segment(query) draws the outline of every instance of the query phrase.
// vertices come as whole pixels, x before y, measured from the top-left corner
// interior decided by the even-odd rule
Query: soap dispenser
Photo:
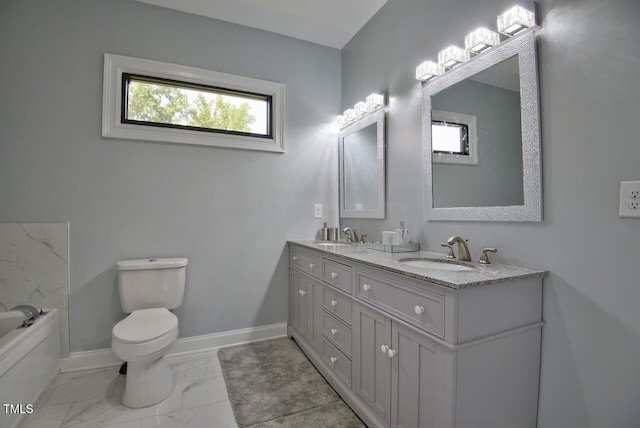
[[[409,242],[409,233],[408,229],[405,228],[405,224],[404,220],[399,222],[400,227],[399,228],[395,230],[395,240],[398,246],[399,245],[406,246]]]
[[[325,241],[329,241],[329,229],[327,223],[328,222],[324,222],[324,225],[322,229],[321,228],[322,234],[322,240]]]

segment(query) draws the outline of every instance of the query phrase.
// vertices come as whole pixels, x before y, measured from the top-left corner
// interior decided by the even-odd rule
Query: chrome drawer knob
[[[415,306],[415,308],[414,309],[416,314],[419,315],[423,314],[425,311],[424,307],[422,306]]]
[[[338,330],[334,328],[332,329],[331,330],[331,334],[335,336],[338,332]]]
[[[310,269],[314,269],[315,268],[315,264],[314,263],[310,263],[309,265]]]
[[[362,285],[362,289],[366,292],[370,291],[371,287],[370,285],[365,283],[365,284]]]
[[[331,357],[330,359],[331,363],[335,364],[337,362],[337,358],[335,357]]]
[[[397,353],[397,351],[393,349],[389,349],[387,353],[387,355],[391,358],[395,357],[395,356]]]
[[[335,307],[336,306],[338,305],[338,301],[336,300],[331,300],[331,306]]]
[[[295,256],[292,257],[293,261],[297,261],[298,260],[298,256],[293,255]]]
[[[389,348],[387,345],[382,345],[381,347],[381,351],[384,355],[385,354],[388,352]]]
[[[299,294],[302,296],[306,295],[306,291],[304,290],[299,290]]]
[[[331,272],[331,277],[335,279],[336,277],[337,279],[338,274],[337,272]]]

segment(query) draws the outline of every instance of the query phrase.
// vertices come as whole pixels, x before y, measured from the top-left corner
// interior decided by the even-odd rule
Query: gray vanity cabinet
[[[311,244],[290,244],[290,315],[288,333],[337,392],[369,427],[419,428],[536,427],[542,319],[542,278],[547,271],[505,266],[477,266],[474,279],[446,286],[401,270],[393,257],[361,250],[343,255],[337,251],[308,248]],[[466,277],[451,275],[456,280]]]

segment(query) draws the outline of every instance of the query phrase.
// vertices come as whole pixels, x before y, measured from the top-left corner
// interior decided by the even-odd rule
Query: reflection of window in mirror
[[[476,116],[438,110],[432,110],[432,142],[433,162],[440,163],[477,164],[477,155]]]
[[[467,124],[451,123],[444,121],[438,121],[434,120],[432,123],[432,136],[433,140],[432,147],[433,153],[453,154],[469,156],[468,137],[468,128]]]

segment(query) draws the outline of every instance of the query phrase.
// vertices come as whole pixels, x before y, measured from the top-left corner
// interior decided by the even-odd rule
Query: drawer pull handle
[[[393,349],[389,349],[387,355],[391,358],[395,357],[395,356],[397,353],[397,351]]]
[[[306,295],[306,291],[304,290],[299,290],[299,294],[302,296]]]
[[[298,256],[293,255],[295,256],[292,257],[293,261],[297,261],[298,260]]]
[[[382,345],[381,347],[381,351],[383,354],[387,354],[387,353],[389,349],[390,348],[386,345]]]
[[[419,315],[423,314],[425,312],[425,308],[422,306],[418,306],[420,305],[416,306],[415,307],[414,309],[416,314]]]
[[[331,363],[335,364],[337,362],[337,358],[335,357],[331,357],[330,359]]]
[[[310,269],[314,269],[315,268],[315,264],[314,263],[310,263],[309,265]]]
[[[371,287],[370,285],[365,283],[365,284],[362,285],[362,289],[366,292],[370,291]]]
[[[331,330],[331,334],[335,336],[338,332],[338,330],[334,328],[332,329]]]
[[[331,272],[331,277],[335,279],[336,277],[337,279],[338,274],[337,272]]]
[[[338,301],[336,300],[331,300],[331,306],[335,307],[336,306],[338,305]]]

